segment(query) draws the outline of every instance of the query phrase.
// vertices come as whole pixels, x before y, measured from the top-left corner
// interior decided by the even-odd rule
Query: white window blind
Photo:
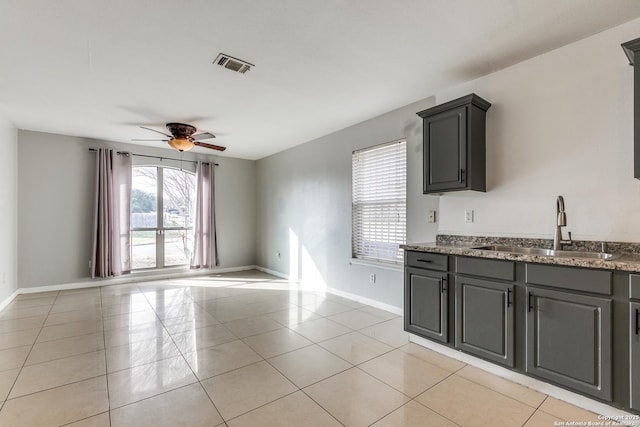
[[[354,258],[388,261],[399,263],[403,263],[403,252],[398,245],[406,243],[406,141],[402,140],[380,145],[354,152],[352,156],[352,254]]]

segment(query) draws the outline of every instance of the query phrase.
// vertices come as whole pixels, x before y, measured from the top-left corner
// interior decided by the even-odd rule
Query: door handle
[[[531,292],[528,292],[528,311],[530,312],[533,308],[533,296]]]
[[[507,307],[508,307],[512,305],[512,291],[511,289],[507,289],[507,297],[506,301]]]

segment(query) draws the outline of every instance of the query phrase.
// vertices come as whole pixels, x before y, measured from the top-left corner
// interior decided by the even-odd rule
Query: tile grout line
[[[58,290],[54,299],[50,306],[46,316],[41,327],[32,344],[30,349],[21,366],[18,374],[14,380],[12,385],[7,393],[7,397],[4,401],[0,407],[0,413],[3,409],[6,404],[10,399],[9,397],[18,380],[33,349],[36,344],[38,338],[43,329],[47,319],[59,294]]]
[[[104,353],[105,363],[105,379],[107,391],[107,401],[108,405],[107,406],[108,418],[109,426],[111,426],[111,407],[110,394],[108,373],[107,358],[107,351],[106,340],[104,316],[104,312],[102,298],[102,291],[103,287],[101,286],[99,289],[100,301],[101,317],[103,340]]]
[[[216,409],[218,413],[223,420],[223,424],[227,426],[227,421],[233,420],[257,409],[261,407],[265,406],[299,391],[301,391],[295,383],[294,383],[281,373],[273,366],[269,362],[269,361],[260,354],[241,338],[236,338],[241,342],[247,346],[262,359],[262,360],[240,367],[224,372],[218,374],[208,378],[200,379],[194,372],[194,376],[198,379],[198,382],[205,393],[213,405]],[[212,398],[207,391],[202,382],[214,378],[251,366],[258,364],[264,362],[273,368],[278,372],[291,383],[295,387],[299,389],[279,398],[263,404],[257,407],[229,419],[225,419],[216,406]],[[205,307],[202,307],[204,311],[210,315],[215,319],[219,321],[214,314],[209,312]],[[236,335],[234,333],[227,328],[232,335]],[[178,350],[182,355],[182,350],[178,348]],[[268,333],[273,331],[267,331],[263,333]],[[236,284],[235,286],[239,286],[242,284]],[[224,326],[223,322],[219,323]],[[259,315],[251,317],[259,317]],[[187,363],[191,370],[191,366]],[[263,316],[269,313],[264,313]],[[241,320],[240,318],[236,320]],[[255,336],[261,334],[256,334]],[[206,348],[211,348],[210,346]]]
[[[505,397],[511,399],[524,405],[533,408],[536,412],[539,408],[550,395],[540,392],[538,392],[523,385],[511,382],[501,377],[495,376],[498,378],[516,385],[538,393],[543,395],[544,399],[536,406],[532,406],[520,400],[506,394],[493,388],[486,384],[473,380],[461,375],[457,376],[472,383],[492,391]],[[465,364],[465,366],[455,371],[455,374],[457,374],[463,369],[468,366],[474,366]],[[481,372],[486,372],[485,370]]]
[[[457,425],[459,424],[450,419],[447,415],[441,413],[435,409],[430,407],[415,399],[438,385],[442,383],[453,376],[467,365],[466,364],[458,369],[452,372],[447,376],[441,380],[435,383],[411,399],[413,401],[421,405],[440,416],[452,422]]]
[[[167,333],[173,344],[176,348],[178,352],[196,380],[202,390],[207,397],[218,414],[223,421],[226,425],[226,421],[213,401],[211,397],[207,392],[202,382],[195,372],[192,367],[188,362],[181,349],[177,344],[174,339],[172,334],[167,330],[164,321],[158,317],[158,318],[162,324],[164,329]],[[153,306],[149,301],[146,295],[143,295],[147,301],[152,307],[157,317],[157,312]],[[183,387],[179,387],[179,388],[171,390],[166,391],[157,395],[151,396],[152,397],[156,397],[162,394],[182,388]],[[189,296],[195,305],[200,306],[191,296]],[[183,386],[186,387],[195,384],[194,383]],[[208,312],[205,308],[205,312],[209,313]]]
[[[444,418],[457,426],[462,426],[447,416],[437,411],[418,401],[414,398],[410,400],[412,401],[423,407],[436,414]],[[420,394],[421,396],[424,392]]]
[[[102,412],[83,418],[60,425],[57,427],[65,427],[75,423],[83,421],[93,417],[95,417],[106,413],[109,418],[109,410],[106,411]],[[109,420],[109,427],[110,425],[110,418]]]
[[[341,422],[338,418],[320,403],[318,402],[303,389],[299,390],[303,393],[317,405],[321,408],[327,413],[340,424],[340,425],[345,426],[345,424]]]

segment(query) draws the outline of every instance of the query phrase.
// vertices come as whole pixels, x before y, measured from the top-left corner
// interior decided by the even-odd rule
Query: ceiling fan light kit
[[[226,147],[200,142],[202,140],[215,138],[215,135],[209,132],[204,132],[194,135],[196,131],[195,127],[189,124],[177,123],[166,123],[166,127],[171,134],[167,134],[147,127],[141,126],[141,128],[162,134],[169,138],[168,140],[156,140],[159,141],[167,142],[171,147],[181,152],[191,150],[194,146],[198,146],[215,150],[220,151],[226,150]]]
[[[188,139],[180,137],[181,138],[174,138],[168,141],[168,144],[175,149],[182,152],[184,151],[188,151],[192,149],[194,145],[194,143]]]

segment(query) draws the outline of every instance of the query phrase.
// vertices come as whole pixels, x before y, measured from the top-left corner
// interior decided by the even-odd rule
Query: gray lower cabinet
[[[408,267],[405,270],[405,330],[442,342],[448,342],[448,331],[447,327],[448,305],[447,273]]]
[[[608,401],[612,401],[612,303],[611,299],[554,290],[527,287],[526,348],[526,369],[528,373],[595,397]]]
[[[636,302],[632,302],[630,305],[630,368],[631,390],[630,405],[632,409],[640,411],[640,303]]]
[[[509,367],[514,367],[514,285],[504,283],[457,276],[455,280],[456,291],[455,298],[455,347],[470,353]]]

